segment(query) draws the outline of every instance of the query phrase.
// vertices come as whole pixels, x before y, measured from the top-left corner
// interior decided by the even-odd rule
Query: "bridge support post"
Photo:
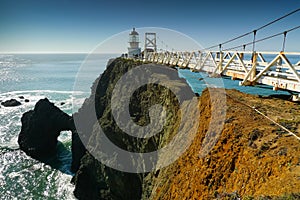
[[[255,84],[254,80],[256,76],[256,72],[257,60],[257,53],[255,52],[253,52],[252,61],[252,66],[250,74],[250,81],[253,86]]]
[[[253,51],[251,60],[252,64],[252,66],[250,70],[246,75],[247,76],[245,76],[243,81],[238,84],[240,85],[248,86],[251,85],[255,85],[256,77],[256,72],[257,60],[258,54],[254,51]]]
[[[144,54],[146,57],[148,53],[149,54],[151,52],[157,52],[156,37],[156,33],[147,33],[149,32],[145,33],[145,41]]]
[[[224,53],[221,51],[219,54],[219,59],[218,68],[218,72],[220,75],[223,70],[223,61]]]
[[[243,62],[244,59],[244,53],[240,53],[240,57]]]

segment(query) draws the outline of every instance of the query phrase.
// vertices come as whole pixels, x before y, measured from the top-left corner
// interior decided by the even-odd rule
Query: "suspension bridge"
[[[157,51],[156,44],[156,38],[153,39],[145,38],[145,49],[143,57],[138,58],[145,62],[157,63],[180,68],[189,69],[195,72],[207,72],[211,77],[222,76],[227,76],[234,80],[238,79],[240,80],[239,85],[243,86],[266,85],[273,87],[273,90],[286,90],[293,94],[293,101],[300,101],[300,52],[285,52],[285,45],[288,33],[300,29],[300,25],[279,33],[257,40],[256,37],[258,32],[263,29],[283,19],[300,11],[300,8],[299,8],[258,28],[254,30],[233,38],[222,43],[214,45],[205,49],[196,51],[167,51],[165,50]],[[259,51],[255,50],[255,45],[258,43],[279,36],[283,36],[282,48],[281,51],[274,52],[266,51]],[[223,46],[241,38],[253,34],[253,41],[225,49],[224,50]],[[245,51],[246,47],[252,46],[252,51]],[[154,48],[149,51],[149,47],[156,47]],[[243,50],[235,50],[239,48],[243,48]],[[216,48],[220,48],[217,50],[212,50]]]

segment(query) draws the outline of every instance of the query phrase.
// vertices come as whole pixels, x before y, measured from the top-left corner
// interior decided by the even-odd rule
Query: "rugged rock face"
[[[93,111],[95,106],[94,102],[96,89],[96,85],[98,82],[101,76],[94,81],[94,82],[91,88],[91,94],[89,98],[85,99],[84,103],[77,113],[73,113],[73,119],[76,119],[77,121],[81,121],[83,123],[77,123],[76,127],[76,131],[77,132],[72,135],[72,169],[71,169],[73,172],[77,172],[80,166],[80,161],[86,152],[86,150],[81,140],[84,139],[90,138],[93,129],[93,125],[97,122],[96,121],[91,114]]]
[[[158,84],[152,84],[144,85],[136,90],[130,100],[129,109],[132,121],[141,126],[147,126],[150,122],[150,115],[149,110],[153,105],[160,104],[167,110],[156,113],[156,117],[165,112],[166,118],[166,124],[159,133],[149,138],[139,139],[132,137],[120,129],[116,122],[122,116],[113,116],[111,107],[113,90],[119,78],[127,72],[143,63],[119,58],[109,63],[106,70],[93,84],[91,96],[86,99],[81,109],[71,117],[66,114],[56,107],[46,99],[40,100],[32,111],[25,113],[22,118],[22,128],[18,141],[21,149],[33,157],[38,158],[54,154],[56,150],[57,138],[62,130],[72,130],[72,169],[76,174],[73,179],[75,186],[74,194],[79,199],[184,199],[237,199],[241,197],[247,199],[277,197],[287,194],[287,198],[296,199],[300,197],[300,143],[296,138],[289,135],[274,123],[253,109],[256,108],[272,119],[299,135],[300,131],[300,110],[298,104],[278,99],[249,95],[233,90],[225,90],[215,89],[205,90],[199,98],[198,107],[200,111],[199,126],[196,131],[196,136],[187,150],[172,164],[154,172],[146,173],[132,173],[122,172],[106,166],[94,157],[103,153],[99,133],[101,128],[110,141],[123,150],[133,152],[150,152],[163,147],[168,144],[180,128],[179,122],[182,118],[178,100],[168,88]],[[202,146],[207,135],[212,134],[210,126],[216,126],[222,124],[221,134],[212,150],[205,156],[201,158]],[[184,94],[192,93],[189,87],[184,87],[177,76],[164,76],[166,82],[172,83],[176,90],[183,90]],[[153,166],[176,153],[176,149],[153,161]],[[128,86],[123,85],[117,93],[121,96],[128,92]],[[106,155],[109,162],[116,163],[120,155],[110,156]],[[134,160],[127,159],[127,164],[135,166]],[[117,105],[118,109],[122,110],[122,100]],[[76,124],[76,130],[73,119],[84,123]],[[212,120],[212,115],[215,111],[217,117]],[[82,140],[89,149],[87,153]],[[225,119],[221,118],[224,111],[226,115]],[[221,109],[215,106],[225,104]],[[189,121],[182,122],[189,127]]]
[[[142,62],[121,59],[117,59],[107,66],[106,71],[102,74],[100,79],[96,81],[93,87],[95,89],[90,98],[86,100],[82,108],[73,116],[87,121],[87,127],[82,129],[86,133],[82,135],[89,139],[88,146],[101,148],[98,142],[99,132],[98,126],[94,126],[94,123],[99,123],[107,137],[117,146],[127,151],[136,152],[151,152],[161,147],[170,140],[178,128],[177,122],[179,119],[178,113],[179,107],[178,102],[173,93],[167,88],[163,86],[154,84],[145,85],[137,89],[132,96],[130,104],[130,111],[133,120],[142,127],[150,123],[149,109],[152,105],[159,104],[165,107],[167,111],[166,116],[167,122],[160,133],[147,139],[138,139],[130,136],[119,128],[115,120],[112,115],[111,104],[112,91],[120,77],[130,70],[143,63]],[[85,154],[81,160],[81,164],[79,169],[74,178],[75,185],[76,187],[74,193],[77,198],[82,199],[141,199],[145,174],[128,173],[119,171],[106,166],[93,157],[98,153],[97,149],[92,152]],[[191,90],[187,85],[182,87],[181,82],[176,80],[178,76],[174,77],[165,77],[165,81],[173,83],[175,88],[179,90],[185,90],[186,94],[193,94]],[[95,106],[97,117],[100,122],[91,121],[91,106]],[[123,95],[128,91],[125,86],[117,94]],[[109,162],[116,162],[117,158],[111,157]],[[128,160],[128,165],[134,165],[134,161]],[[94,105],[92,99],[95,98]],[[122,102],[120,102],[120,110]]]
[[[80,161],[82,157],[83,157],[86,152],[86,150],[77,132],[77,129],[73,130],[72,131],[72,145],[71,149],[72,153],[72,158],[71,171],[75,173],[76,172],[78,171],[80,165]],[[72,120],[73,122],[73,119]]]
[[[0,103],[2,104],[0,105],[3,105],[5,107],[13,107],[21,105],[21,103],[15,99],[10,99],[12,100],[8,100]]]
[[[80,199],[219,199],[258,198],[263,197],[272,198],[289,194],[293,197],[297,198],[300,191],[300,148],[299,141],[288,135],[272,122],[256,112],[251,107],[255,107],[271,118],[299,134],[300,114],[299,105],[277,99],[256,97],[251,95],[247,95],[234,90],[226,90],[226,116],[220,137],[212,150],[204,157],[200,157],[201,147],[211,125],[222,123],[220,118],[211,122],[212,112],[216,109],[214,105],[221,103],[223,98],[211,98],[210,92],[216,93],[216,97],[225,91],[214,89],[209,91],[205,90],[199,99],[200,123],[197,134],[188,150],[177,160],[173,164],[154,172],[142,174],[134,174],[121,172],[105,166],[93,156],[95,152],[85,153],[81,159],[81,164],[73,180],[75,184],[75,196]],[[141,126],[149,124],[149,117],[148,108],[155,103],[160,103],[170,110],[167,114],[167,125],[159,135],[147,140],[137,140],[129,137],[119,129],[112,117],[111,108],[111,93],[117,81],[123,74],[141,63],[130,60],[115,59],[107,68],[100,79],[96,80],[90,97],[76,115],[88,116],[95,106],[99,122],[86,117],[87,126],[78,131],[84,137],[89,138],[89,146],[97,146],[97,138],[99,131],[97,126],[98,122],[109,139],[124,150],[146,152],[159,148],[167,144],[177,131],[178,127],[179,111],[178,102],[166,88],[154,85],[139,88],[132,97],[131,114],[133,120]],[[114,158],[110,158],[110,162],[115,162]],[[120,95],[127,90],[123,88]],[[216,110],[221,114],[224,110]],[[251,105],[246,107],[245,103]]]
[[[34,109],[23,114],[21,119],[22,125],[21,131],[19,135],[18,141],[21,150],[22,150],[27,154],[35,158],[39,158],[52,155],[56,152],[57,138],[61,131],[69,130],[74,131],[74,126],[72,117],[63,112],[46,98],[38,101]]]
[[[212,99],[208,90],[205,90],[200,97],[201,102],[200,107],[201,113],[199,130],[189,149],[175,162],[171,165],[161,170],[157,176],[150,174],[145,178],[146,185],[143,192],[143,199],[259,199],[299,199],[300,195],[300,144],[298,140],[279,127],[271,121],[255,111],[252,107],[254,107],[274,120],[287,127],[299,135],[300,113],[299,105],[292,102],[285,101],[278,99],[256,97],[252,95],[244,94],[235,90],[226,90],[226,94],[227,98],[226,102],[227,108],[225,123],[222,132],[218,141],[210,153],[204,157],[200,157],[201,146],[210,126],[211,113],[214,108],[211,102],[219,102],[218,98]],[[213,91],[221,94],[223,92],[215,89]]]

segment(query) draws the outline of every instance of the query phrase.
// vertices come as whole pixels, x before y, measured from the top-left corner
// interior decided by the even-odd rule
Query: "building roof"
[[[130,35],[139,35],[138,32],[135,31],[135,28],[133,28],[132,33],[131,31]]]

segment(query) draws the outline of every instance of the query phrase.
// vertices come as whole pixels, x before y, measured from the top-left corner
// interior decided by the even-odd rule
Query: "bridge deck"
[[[149,62],[164,64],[173,66],[177,66],[181,68],[188,68],[194,71],[204,71],[212,74],[213,75],[220,75],[232,77],[232,79],[241,79],[240,85],[248,85],[262,84],[272,86],[274,90],[286,90],[300,93],[300,53],[294,52],[260,52],[238,51],[206,51],[204,52],[198,51],[196,52],[153,52],[148,54],[143,60]]]

